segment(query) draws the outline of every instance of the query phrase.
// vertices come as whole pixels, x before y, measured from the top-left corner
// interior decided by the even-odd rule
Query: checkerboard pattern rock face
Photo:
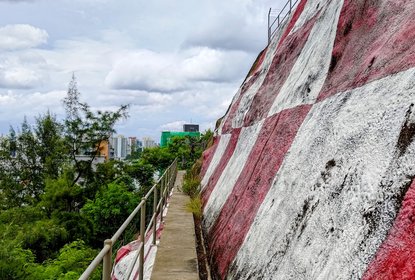
[[[233,100],[219,128],[213,147],[205,153],[202,171],[202,197],[204,208],[203,226],[206,233],[214,277],[221,279],[415,279],[415,118],[415,1],[406,0],[301,0],[296,10],[278,31],[268,47],[264,50]]]

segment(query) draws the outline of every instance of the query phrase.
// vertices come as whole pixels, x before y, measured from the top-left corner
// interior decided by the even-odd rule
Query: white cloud
[[[177,121],[175,121],[164,124],[159,127],[161,131],[183,131],[183,125],[189,122],[181,120],[179,120]]]
[[[246,53],[239,51],[229,51],[215,50],[204,47],[205,48],[194,48],[176,53],[158,53],[144,50],[132,53],[124,53],[122,58],[117,59],[112,69],[106,77],[106,83],[110,88],[117,89],[125,89],[167,93],[182,91],[193,88],[195,82],[203,82],[207,81],[220,83],[225,82],[232,82],[241,78],[241,73],[245,73],[251,63],[250,56]]]
[[[184,84],[176,71],[178,62],[177,58],[171,55],[153,52],[145,50],[144,50],[123,54],[123,58],[119,57],[115,62],[113,68],[106,77],[106,84],[110,87],[116,89],[129,89],[159,92],[170,92],[184,89]]]
[[[46,61],[42,56],[31,50],[21,52],[5,53],[0,55],[0,88],[27,89],[34,88],[41,85],[48,80],[48,75],[46,71],[47,66]]]
[[[7,25],[0,28],[0,49],[8,50],[23,49],[36,47],[46,43],[48,38],[48,34],[45,30],[26,24],[16,24],[12,25]]]
[[[16,67],[11,69],[4,69],[0,68],[0,86],[8,88],[32,88],[38,84],[42,81],[42,76],[37,73],[36,71],[25,68],[20,67]]]
[[[52,111],[54,113],[61,114],[63,113],[63,109],[61,105],[61,101],[64,97],[66,93],[65,91],[52,91],[43,93],[37,92],[29,94],[17,93],[9,89],[6,93],[0,93],[0,121],[8,120],[11,123],[20,123],[23,119],[24,116],[31,118],[44,113],[48,110]]]

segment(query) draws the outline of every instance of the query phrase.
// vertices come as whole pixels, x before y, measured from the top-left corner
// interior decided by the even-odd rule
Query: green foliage
[[[191,201],[186,204],[186,210],[194,215],[195,217],[200,218],[202,217],[202,203],[200,195],[197,195],[193,197],[189,200]]]
[[[45,262],[43,265],[35,268],[30,278],[33,279],[78,279],[83,272],[94,258],[98,252],[98,251],[89,247],[82,241],[78,240],[66,245],[60,250],[57,258],[53,260]],[[89,279],[100,279],[100,269]]]
[[[11,241],[7,239],[1,238],[0,241],[0,279],[27,279],[31,276],[32,270],[37,266],[33,263],[35,258],[31,250],[23,249],[19,243],[15,241]]]
[[[46,178],[57,178],[62,166],[66,159],[63,147],[63,141],[61,135],[61,127],[50,113],[36,118],[36,124],[32,130],[26,119],[22,122],[18,135],[12,127],[8,136],[0,142],[0,159],[4,168],[1,168],[0,175],[0,189],[2,205],[5,209],[22,205],[33,204],[39,201],[41,195],[44,191],[44,187]]]
[[[45,192],[42,196],[42,200],[40,205],[50,214],[57,211],[67,211],[65,212],[78,211],[82,206],[84,201],[83,196],[84,189],[80,186],[76,184],[74,186],[72,183],[73,174],[71,171],[67,170],[63,175],[57,179],[47,179],[46,182]]]
[[[189,178],[184,181],[182,189],[183,192],[188,195],[192,198],[197,196],[199,192],[200,188],[200,182],[199,178],[195,177],[193,178]]]
[[[100,185],[106,185],[112,182],[125,173],[126,167],[125,163],[121,161],[112,159],[103,163],[98,164],[95,173],[96,180],[99,186]]]
[[[16,236],[16,240],[21,240],[22,248],[29,249],[35,254],[37,262],[41,262],[49,258],[54,256],[56,251],[67,242],[68,238],[68,234],[65,228],[59,225],[55,220],[50,219],[46,219],[37,221],[31,224],[26,224],[21,228]]]
[[[139,197],[133,193],[129,192],[124,185],[118,185],[113,183],[108,185],[108,188],[98,193],[93,201],[91,199],[82,209],[83,215],[92,221],[94,230],[94,239],[102,243],[103,240],[112,236],[121,224],[129,215],[139,203]]]
[[[127,171],[129,175],[130,176],[135,179],[139,182],[140,186],[147,187],[152,186],[154,182],[153,177],[155,170],[154,166],[150,164],[146,163],[142,160],[141,160],[133,162],[129,167],[128,165]]]
[[[42,166],[43,178],[50,178],[54,179],[58,178],[62,170],[62,166],[64,165],[68,158],[63,137],[62,136],[63,126],[57,122],[56,117],[49,112],[44,115],[36,118],[36,124],[34,130],[34,134],[38,145],[36,148],[39,160]]]
[[[144,149],[144,150],[141,155],[141,159],[146,163],[150,164],[153,166],[161,173],[169,166],[174,159],[175,155],[171,153],[167,147],[152,147],[154,148],[150,148]]]

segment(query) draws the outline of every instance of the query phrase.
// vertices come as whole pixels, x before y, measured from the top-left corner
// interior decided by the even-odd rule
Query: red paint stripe
[[[254,97],[251,108],[249,108],[244,120],[244,125],[249,126],[266,117],[275,99],[278,95],[281,88],[284,84],[290,73],[301,52],[318,17],[318,14],[311,19],[301,28],[294,33],[288,36],[284,42],[278,49],[274,57],[268,73],[262,85]]]
[[[215,169],[213,173],[210,177],[205,188],[203,190],[201,194],[203,206],[205,206],[223,171],[227,165],[229,160],[232,156],[235,150],[241,130],[241,128],[233,129],[233,130],[231,134],[231,139],[230,139],[225,151],[218,165]]]
[[[262,64],[266,55],[268,49],[268,45],[264,50],[262,50],[255,61],[248,74],[246,78],[250,77],[252,74],[256,73]]]
[[[295,25],[298,19],[302,13],[307,2],[307,0],[302,0],[298,5],[290,21],[281,38],[279,42],[278,47],[280,47]]]
[[[220,136],[216,136],[218,137],[214,137],[213,142],[214,140],[213,145],[203,152],[202,157],[203,160],[201,169],[200,174],[200,178],[202,178],[204,177],[209,166],[212,160],[217,148],[218,144],[220,140]]]
[[[379,0],[375,1],[357,0],[346,0],[341,12],[332,56],[332,60],[328,76],[318,99],[320,101],[334,94],[359,87],[369,82],[415,67],[415,16],[415,2],[406,0]]]
[[[379,249],[374,259],[370,264],[362,279],[367,280],[397,279],[404,280],[411,280],[415,279],[415,179],[406,194],[400,210],[392,228],[389,233],[388,236]]]
[[[259,208],[263,201],[279,168],[299,129],[310,109],[312,105],[304,105],[291,109],[285,110],[266,119],[255,145],[248,158],[245,166],[222,210],[212,229],[209,233],[209,245],[214,267],[213,271],[217,271],[220,275],[220,279],[225,279],[228,267],[233,260],[242,244]]]

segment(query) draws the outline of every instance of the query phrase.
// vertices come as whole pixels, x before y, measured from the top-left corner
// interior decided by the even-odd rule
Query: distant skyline
[[[34,117],[49,110],[60,118],[64,115],[61,100],[65,95],[72,73],[76,75],[81,98],[95,109],[113,109],[122,104],[130,104],[129,118],[116,126],[117,134],[141,138],[147,136],[159,141],[161,130],[180,130],[184,122],[200,124],[200,131],[214,127],[215,121],[224,114],[238,88],[259,52],[267,45],[267,14],[269,7],[277,8],[286,1],[221,0],[202,1],[82,0],[0,0],[0,134],[7,133],[10,125],[19,126],[25,115],[31,123]]]

